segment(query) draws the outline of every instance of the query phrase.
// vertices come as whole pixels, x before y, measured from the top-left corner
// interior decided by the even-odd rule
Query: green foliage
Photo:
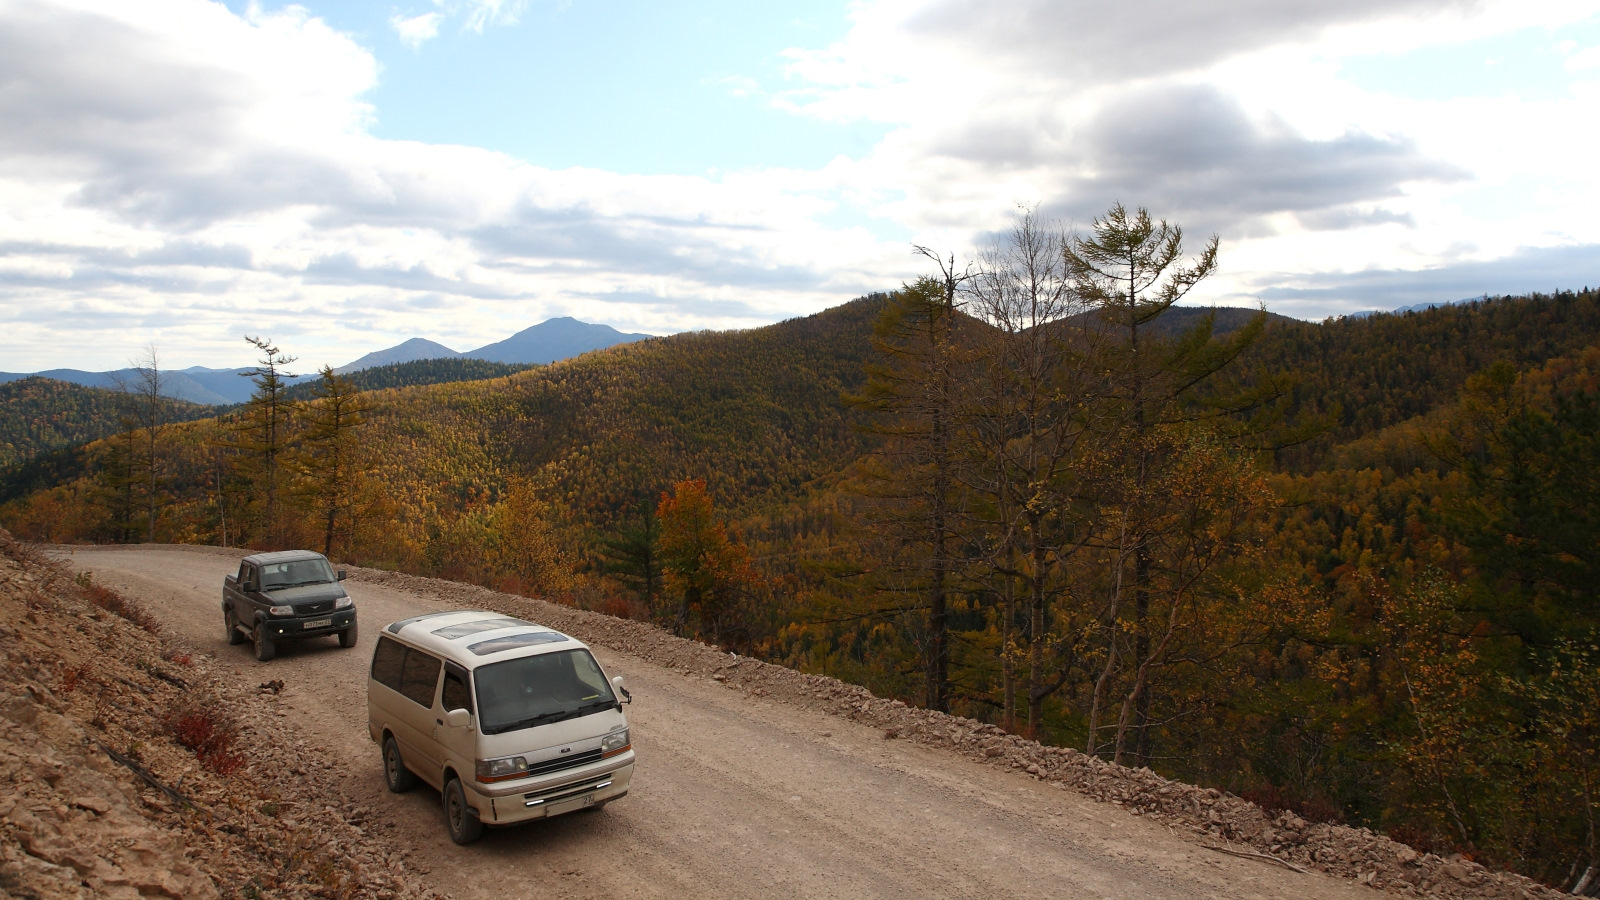
[[[505,377],[536,367],[530,364],[508,364],[468,358],[441,358],[420,360],[371,367],[339,375],[358,391],[366,391],[466,381],[478,381]],[[318,381],[294,385],[286,389],[285,396],[291,400],[304,401],[313,399],[319,389]]]
[[[87,387],[35,376],[0,384],[0,470],[10,471],[42,454],[109,436],[121,428],[120,419],[128,414],[129,397],[121,392]],[[215,414],[215,408],[176,400],[162,400],[163,413],[167,421],[190,421]]]
[[[1274,319],[1244,362],[1261,373],[1294,372],[1298,377],[1290,398],[1299,415],[1327,414],[1334,425],[1324,435],[1279,454],[1280,466],[1302,472],[1331,464],[1333,448],[1416,418],[1453,402],[1468,378],[1503,360],[1517,372],[1542,365],[1555,358],[1576,354],[1600,339],[1600,291],[1491,298],[1414,312],[1336,318],[1319,323],[1291,322]]]

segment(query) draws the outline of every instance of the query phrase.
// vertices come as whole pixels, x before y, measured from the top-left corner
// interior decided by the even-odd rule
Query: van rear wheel
[[[409,790],[416,785],[416,776],[404,765],[396,740],[391,736],[385,739],[383,747],[383,755],[384,773],[387,787],[390,792],[401,793]]]
[[[443,801],[445,809],[447,829],[452,840],[459,845],[470,844],[481,837],[484,826],[468,805],[464,795],[464,790],[458,778],[452,778],[445,786]]]

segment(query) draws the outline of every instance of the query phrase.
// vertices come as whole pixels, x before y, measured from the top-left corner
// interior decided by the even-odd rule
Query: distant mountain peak
[[[504,363],[546,364],[619,344],[629,343],[651,337],[647,334],[623,333],[607,325],[586,323],[570,316],[554,317],[518,332],[507,339],[466,352],[463,356]]]
[[[352,362],[334,369],[335,374],[343,374],[368,368],[427,359],[448,358],[456,358],[463,355],[437,342],[418,337],[414,337],[392,347],[369,353]]]

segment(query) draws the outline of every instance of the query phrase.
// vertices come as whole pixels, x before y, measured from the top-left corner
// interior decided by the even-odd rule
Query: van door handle
[[[436,724],[438,725],[442,725],[444,724],[442,720],[443,719],[436,719]]]

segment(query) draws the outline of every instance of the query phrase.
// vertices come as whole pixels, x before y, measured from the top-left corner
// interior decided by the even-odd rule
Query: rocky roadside
[[[212,660],[162,638],[136,605],[99,586],[77,580],[0,529],[0,785],[0,895],[51,900],[55,898],[440,898],[406,867],[407,850],[364,828],[365,810],[339,796],[324,754],[293,733],[276,708],[280,685],[240,684]]]
[[[353,579],[429,596],[459,607],[485,608],[525,618],[690,676],[705,678],[753,696],[821,710],[882,729],[884,737],[940,747],[1080,793],[1157,822],[1216,852],[1260,860],[1264,864],[1346,878],[1388,894],[1445,898],[1554,898],[1568,896],[1518,875],[1488,869],[1470,860],[1426,854],[1367,829],[1309,823],[1291,813],[1269,814],[1259,806],[1229,794],[1168,780],[1148,770],[1117,766],[1068,748],[1050,747],[1009,734],[992,725],[917,708],[875,696],[861,687],[720,651],[701,643],[675,637],[648,623],[626,620],[468,585],[377,570],[353,568]]]

